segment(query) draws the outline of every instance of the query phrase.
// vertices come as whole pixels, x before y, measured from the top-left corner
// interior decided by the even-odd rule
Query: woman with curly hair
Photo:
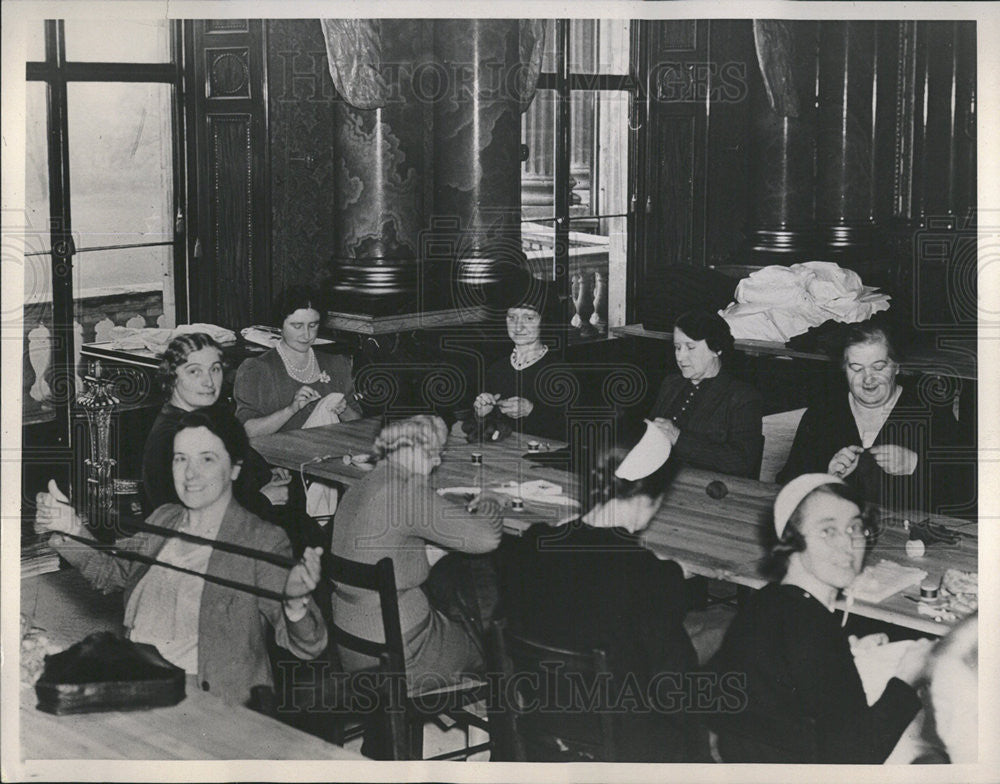
[[[375,563],[388,555],[394,564],[408,684],[425,687],[450,683],[461,673],[481,671],[484,665],[478,642],[468,628],[433,608],[422,588],[431,570],[426,544],[464,553],[485,553],[495,550],[500,541],[502,522],[501,503],[495,495],[485,493],[465,508],[444,500],[431,486],[430,477],[439,464],[448,433],[444,421],[437,416],[421,415],[386,425],[375,440],[374,450],[380,462],[346,495],[337,513],[331,548],[334,555],[366,563]],[[340,626],[359,637],[381,641],[383,633],[377,594],[337,584],[333,597],[333,616]],[[357,671],[377,663],[368,657],[341,647],[342,664],[347,671]]]

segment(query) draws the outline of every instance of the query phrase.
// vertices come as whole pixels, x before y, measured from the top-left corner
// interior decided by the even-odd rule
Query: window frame
[[[571,113],[572,93],[579,91],[624,92],[629,96],[630,118],[638,108],[640,83],[636,75],[636,53],[638,42],[638,26],[635,20],[630,20],[627,74],[593,74],[572,72],[570,68],[570,19],[553,19],[555,30],[555,71],[542,71],[538,77],[537,90],[551,90],[555,92],[554,213],[552,220],[554,228],[554,248],[551,273],[559,291],[569,294],[570,242],[572,191],[571,182]],[[635,156],[635,128],[628,127],[627,177],[626,192],[632,195],[625,213],[596,214],[591,217],[625,217],[629,239],[634,230]],[[631,252],[632,243],[630,238],[627,245]]]
[[[46,84],[47,161],[49,200],[49,250],[25,254],[29,256],[49,255],[51,260],[53,343],[52,358],[53,387],[67,390],[65,401],[54,406],[57,442],[63,446],[71,446],[70,416],[79,390],[75,390],[76,362],[73,332],[74,312],[73,265],[76,253],[132,247],[173,246],[173,299],[177,323],[187,321],[188,308],[186,280],[186,216],[190,213],[186,185],[184,97],[185,93],[182,24],[180,20],[169,21],[170,62],[160,63],[67,61],[64,20],[44,20],[45,61],[26,61],[26,81]],[[76,248],[73,239],[69,149],[68,86],[70,82],[139,83],[161,83],[173,86],[171,127],[173,196],[172,213],[174,220],[172,241]]]

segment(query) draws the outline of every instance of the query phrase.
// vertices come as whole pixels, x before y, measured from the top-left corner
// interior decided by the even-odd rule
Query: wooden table
[[[660,508],[643,535],[644,544],[659,557],[677,561],[691,575],[703,575],[759,589],[767,580],[760,570],[766,559],[766,537],[771,524],[771,508],[780,486],[686,467],[679,472]],[[370,419],[306,430],[290,431],[252,439],[252,444],[270,463],[296,470],[313,457],[331,457],[303,466],[306,474],[338,483],[348,488],[366,472],[339,459],[343,454],[369,453],[380,421]],[[528,436],[514,434],[505,440],[478,445],[469,444],[452,432],[442,462],[432,479],[435,487],[466,486],[490,487],[511,480],[545,479],[563,486],[565,494],[576,495],[576,482],[566,469],[539,466],[526,457]],[[933,544],[922,559],[910,559],[904,551],[907,534],[903,529],[903,515],[882,514],[878,542],[868,557],[871,564],[883,558],[925,570],[938,580],[948,568],[977,572],[978,535],[974,524],[935,515],[932,520],[964,533],[959,545]],[[950,625],[917,613],[917,605],[898,594],[877,605],[858,601],[851,612],[935,635],[945,634]],[[537,521],[555,522],[566,517],[565,510],[527,502],[525,512],[506,512],[505,531],[515,534]],[[723,499],[714,499],[706,494],[707,484],[715,479],[723,482],[729,491]],[[483,452],[483,466],[472,465],[471,453]],[[928,516],[913,514],[910,519],[918,522]],[[903,594],[919,594],[918,585]]]
[[[225,760],[248,759],[271,760],[364,760],[362,756],[326,742],[243,707],[231,705],[198,688],[192,675],[188,677],[185,700],[174,706],[143,711],[113,712],[58,716],[39,711],[33,687],[23,684],[20,690],[21,760],[85,759],[94,760]],[[104,596],[91,589],[74,569],[26,578],[21,583],[21,612],[31,618],[33,625],[45,629],[50,641],[60,646],[69,646],[95,630],[120,630],[123,608],[120,594]]]

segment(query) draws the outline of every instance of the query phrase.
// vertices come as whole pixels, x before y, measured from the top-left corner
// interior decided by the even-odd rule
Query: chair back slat
[[[343,629],[334,618],[331,624],[334,638],[337,644],[361,654],[378,658],[386,654],[394,672],[405,672],[405,659],[393,562],[388,556],[373,564],[362,563],[331,554],[326,564],[328,573],[334,585],[345,585],[355,589],[371,591],[378,594],[383,628],[383,641],[365,639]]]

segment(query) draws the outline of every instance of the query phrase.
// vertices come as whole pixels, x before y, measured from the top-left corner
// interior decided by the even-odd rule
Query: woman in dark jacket
[[[560,314],[558,293],[554,284],[534,278],[525,268],[507,274],[491,293],[493,307],[505,313],[507,334],[513,344],[512,351],[490,364],[485,370],[483,391],[473,401],[474,416],[482,423],[489,418],[522,433],[560,440],[567,439],[566,403],[569,395],[576,393],[578,384],[570,368],[557,357],[556,349],[543,340],[546,334],[558,331]]]
[[[955,420],[947,421],[946,412],[921,400],[914,385],[898,385],[899,362],[896,348],[886,327],[868,322],[852,325],[847,334],[842,359],[847,389],[840,387],[829,397],[809,407],[800,421],[786,465],[778,475],[778,482],[786,482],[803,473],[821,472],[833,474],[858,490],[864,500],[897,510],[914,509],[932,510],[937,502],[944,501],[948,488],[933,489],[930,484],[932,478],[925,452],[931,440],[932,431],[939,442],[948,440],[948,431],[955,429]]]
[[[185,414],[192,411],[211,409],[220,416],[235,418],[220,401],[223,381],[223,350],[209,335],[197,332],[180,335],[172,340],[164,353],[159,370],[160,383],[170,397],[160,410],[147,437],[143,452],[142,475],[145,514],[150,514],[163,504],[179,502],[171,473],[174,437]],[[325,538],[318,525],[304,513],[304,502],[286,469],[272,469],[260,454],[248,446],[242,469],[234,483],[234,495],[243,507],[256,515],[285,529],[297,555],[307,545],[322,545]]]
[[[929,643],[925,640],[914,642],[900,660],[879,699],[869,706],[842,623],[833,608],[840,590],[848,589],[862,569],[866,548],[866,528],[860,498],[838,478],[827,474],[805,474],[788,483],[775,500],[776,566],[785,570],[784,578],[759,590],[740,608],[710,666],[729,686],[729,699],[707,719],[718,734],[718,751],[724,762],[877,764],[884,761],[922,705],[913,685],[921,674]],[[788,737],[790,727],[799,737]]]
[[[753,387],[730,376],[724,366],[734,352],[734,342],[727,323],[715,313],[695,310],[680,316],[674,326],[674,353],[680,373],[668,376],[662,383],[655,403],[649,416],[665,433],[673,446],[675,458],[690,466],[754,479],[758,478],[763,447],[761,395]]]
[[[673,561],[661,561],[641,545],[639,535],[657,511],[672,474],[667,458],[671,445],[659,429],[650,425],[645,436],[628,454],[617,448],[600,457],[592,473],[590,504],[585,515],[558,528],[536,523],[520,537],[505,537],[498,552],[502,607],[512,630],[546,645],[583,650],[604,649],[614,677],[607,695],[611,704],[596,708],[617,708],[619,761],[692,761],[700,758],[697,727],[688,715],[667,704],[666,693],[678,694],[685,688],[685,675],[698,664],[695,652],[682,624],[685,608],[682,568]],[[625,694],[635,695],[642,704],[629,701]]]

